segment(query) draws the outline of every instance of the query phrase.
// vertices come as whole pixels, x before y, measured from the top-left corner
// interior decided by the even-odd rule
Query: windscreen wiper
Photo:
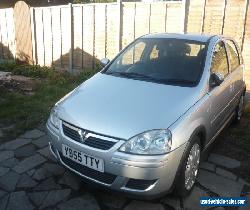
[[[147,75],[142,74],[134,72],[106,72],[106,74],[115,75],[116,75],[129,78],[137,78],[144,79],[155,80],[155,79]]]
[[[195,82],[190,80],[180,79],[164,79],[166,80],[162,80],[162,81],[170,83],[179,83],[190,84],[194,84]]]

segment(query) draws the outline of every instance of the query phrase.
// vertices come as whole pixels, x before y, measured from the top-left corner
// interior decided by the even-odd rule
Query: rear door
[[[229,106],[231,98],[231,94],[232,90],[231,84],[232,84],[229,72],[229,67],[228,56],[226,50],[225,44],[223,41],[219,41],[215,46],[213,51],[213,55],[212,59],[210,73],[214,73],[219,74],[225,80],[218,86],[211,88],[209,93],[210,99],[210,105],[211,115],[210,122],[212,131],[212,137],[219,130],[226,120],[229,115]]]
[[[243,82],[243,69],[244,67],[242,63],[242,60],[239,53],[237,46],[233,40],[229,39],[227,39],[226,42],[227,54],[228,54],[230,70],[230,75],[233,85],[232,99],[231,104],[231,111],[233,111],[237,105],[240,97],[241,91],[242,93],[244,83]]]

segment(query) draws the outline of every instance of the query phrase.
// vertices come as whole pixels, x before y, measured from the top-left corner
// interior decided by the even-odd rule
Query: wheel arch
[[[205,147],[206,143],[206,138],[207,136],[205,126],[201,125],[199,126],[195,129],[190,137],[189,142],[196,136],[198,136],[200,140],[201,146],[202,151]]]

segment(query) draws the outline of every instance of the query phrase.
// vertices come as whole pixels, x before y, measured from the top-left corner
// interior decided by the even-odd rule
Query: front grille
[[[112,184],[116,178],[116,176],[112,174],[106,173],[105,172],[103,173],[87,167],[75,162],[68,158],[63,156],[60,152],[59,152],[61,160],[68,166],[83,175],[101,182],[107,184]]]
[[[66,136],[78,142],[80,142],[81,138],[80,140],[80,136],[78,132],[77,131],[70,128],[63,123],[62,126],[65,137]]]
[[[116,142],[108,141],[94,137],[90,137],[88,138],[87,138],[85,142],[84,143],[84,144],[89,146],[92,147],[104,150],[107,150],[111,148],[115,143]]]
[[[147,180],[133,179],[129,179],[129,180],[126,185],[127,188],[139,190],[145,190],[156,182],[156,180]]]
[[[102,139],[91,136],[87,138],[84,142],[82,142],[79,134],[77,130],[77,129],[81,129],[72,125],[68,126],[66,125],[69,123],[63,123],[62,125],[63,131],[65,136],[69,137],[71,139],[81,143],[89,146],[95,148],[103,150],[107,150],[114,146],[116,142],[110,141],[109,141]],[[76,129],[73,129],[74,128]]]

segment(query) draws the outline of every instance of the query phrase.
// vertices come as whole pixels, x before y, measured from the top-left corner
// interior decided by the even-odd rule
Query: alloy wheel
[[[185,174],[185,188],[188,190],[190,190],[194,184],[198,173],[199,164],[200,162],[200,147],[198,143],[195,143],[192,147],[189,154],[186,165]]]

